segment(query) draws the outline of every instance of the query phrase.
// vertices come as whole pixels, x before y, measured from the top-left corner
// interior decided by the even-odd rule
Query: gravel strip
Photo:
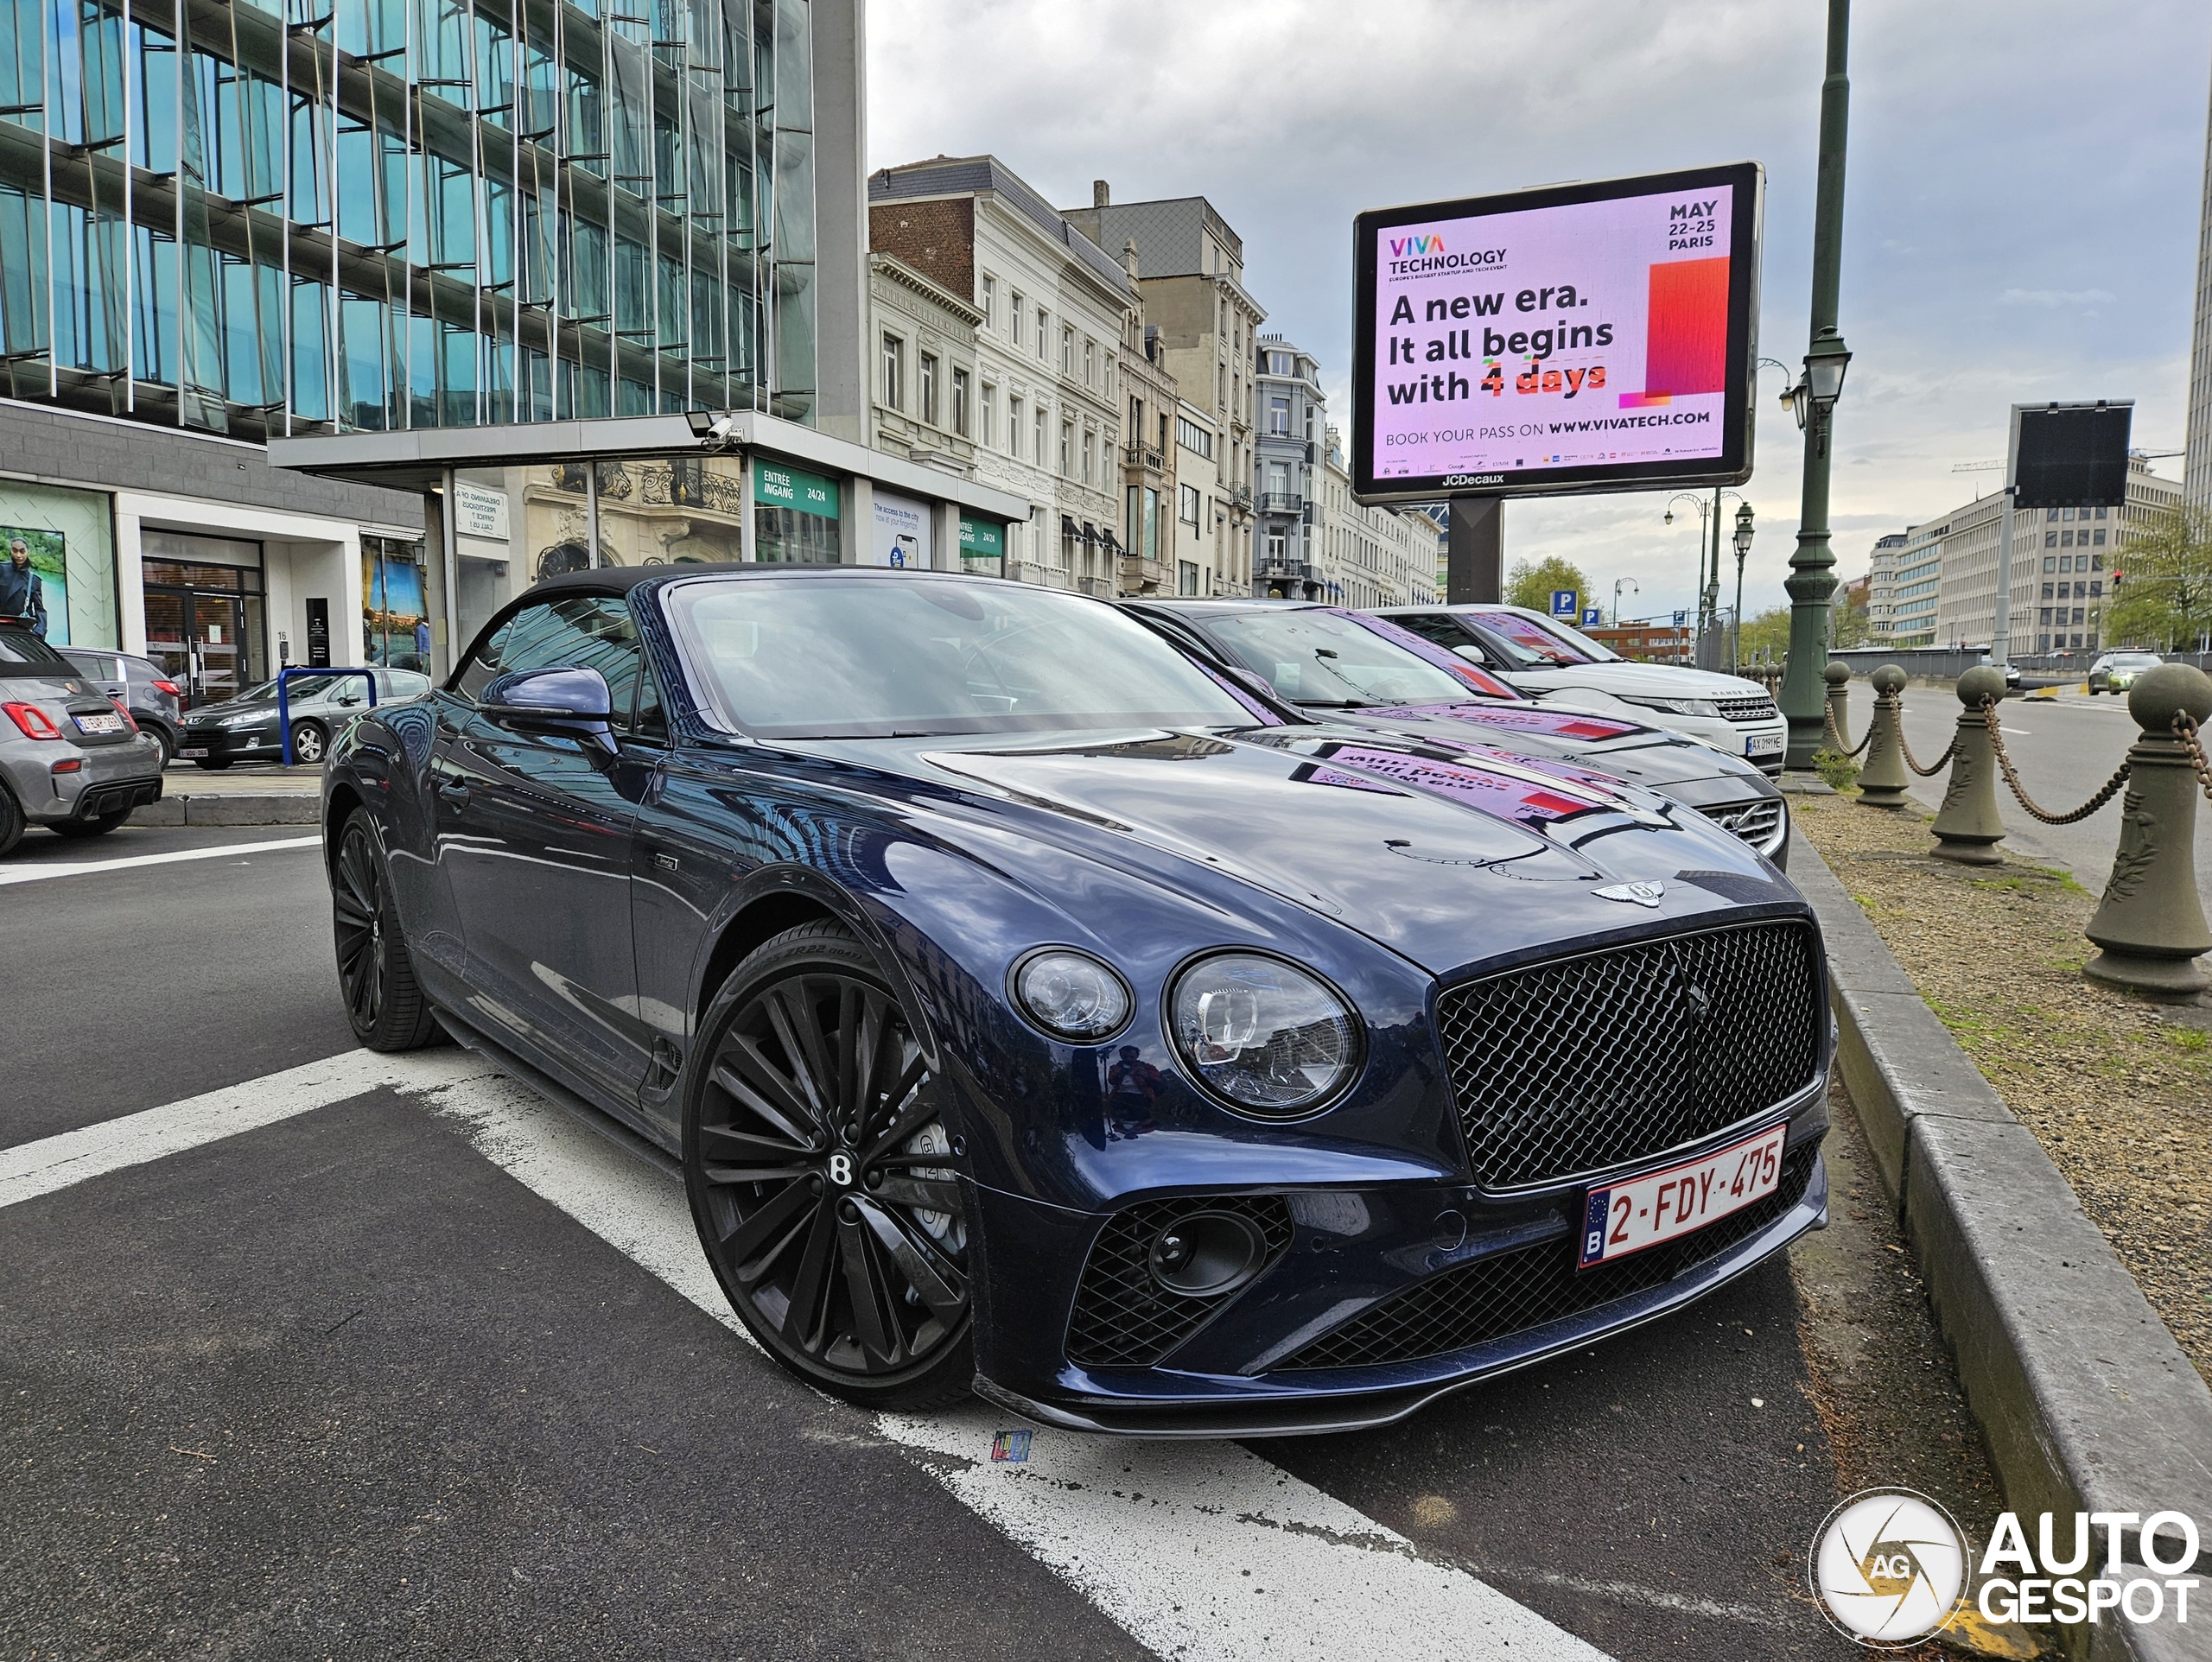
[[[2199,1373],[2212,1383],[2212,1006],[2158,1006],[2083,980],[2080,967],[2094,949],[2082,934],[2096,900],[2064,872],[2008,856],[2003,866],[1969,867],[1931,858],[1926,816],[1866,809],[1850,796],[1796,798],[1795,822],[1859,904],[1923,997],[2015,1114],[2033,1131]]]

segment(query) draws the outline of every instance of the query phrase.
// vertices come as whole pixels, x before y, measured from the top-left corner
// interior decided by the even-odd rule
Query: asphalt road
[[[2007,699],[2001,707],[2000,725],[2008,753],[2028,793],[2046,811],[2067,813],[2086,802],[2108,778],[2139,733],[2121,697],[2086,695],[2069,690],[2050,698]],[[2019,853],[2067,866],[2092,893],[2101,891],[2117,847],[2122,802],[2117,798],[2073,827],[2043,826],[2024,809],[1999,780],[1999,804],[2008,846]],[[1914,682],[1904,690],[1906,743],[1917,760],[1929,764],[1943,753],[1955,729],[1961,707],[1948,687]],[[2195,852],[2199,894],[2212,898],[2212,804],[2196,803]],[[1864,738],[1874,695],[1863,677],[1851,683],[1850,736],[1854,745]],[[1931,813],[1941,804],[1946,775],[1915,779],[1909,793]]]
[[[1804,1551],[1848,1471],[1938,1489],[1961,1470],[1955,1399],[1896,1236],[1838,1132],[1836,1225],[1675,1318],[1461,1393],[1400,1427],[1353,1436],[1235,1445],[1127,1443],[1039,1430],[1027,1465],[990,1463],[990,1435],[1013,1423],[981,1407],[921,1420],[868,1416],[796,1386],[731,1330],[671,1182],[452,1049],[398,1060],[356,1056],[338,1005],[319,856],[283,828],[120,832],[94,845],[33,840],[0,870],[11,948],[0,965],[9,1043],[0,1176],[0,1656],[364,1657],[1433,1657],[1831,1659],[1854,1656],[1803,1595]],[[208,852],[206,857],[41,877],[69,863]]]

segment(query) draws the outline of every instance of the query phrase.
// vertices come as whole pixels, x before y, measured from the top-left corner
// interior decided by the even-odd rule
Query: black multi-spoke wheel
[[[910,1024],[866,948],[843,928],[825,922],[789,930],[760,947],[736,969],[709,1007],[687,1070],[683,1149],[687,1188],[702,1245],[736,1311],[768,1350],[799,1375],[848,1399],[877,1407],[922,1407],[953,1400],[967,1392],[973,1377],[968,1216],[930,1074]]]
[[[337,966],[350,1026],[365,1046],[383,1052],[420,1048],[437,1034],[435,1020],[416,983],[391,899],[388,868],[367,810],[357,808],[344,824],[331,873]]]

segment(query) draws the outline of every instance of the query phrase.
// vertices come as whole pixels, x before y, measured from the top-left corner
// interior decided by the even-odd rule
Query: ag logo
[[[1815,1538],[1809,1564],[1812,1589],[1824,1614],[1844,1635],[1873,1649],[1908,1646],[1949,1625],[1965,1582],[1968,1551],[1963,1533],[1939,1504],[1911,1490],[1883,1488],[1852,1496],[1829,1514]]]

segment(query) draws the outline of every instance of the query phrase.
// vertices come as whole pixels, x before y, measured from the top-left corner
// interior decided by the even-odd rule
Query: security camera
[[[686,418],[692,432],[707,449],[721,449],[728,447],[734,443],[738,435],[740,416],[737,411],[728,411],[719,414],[705,410],[687,411]]]

